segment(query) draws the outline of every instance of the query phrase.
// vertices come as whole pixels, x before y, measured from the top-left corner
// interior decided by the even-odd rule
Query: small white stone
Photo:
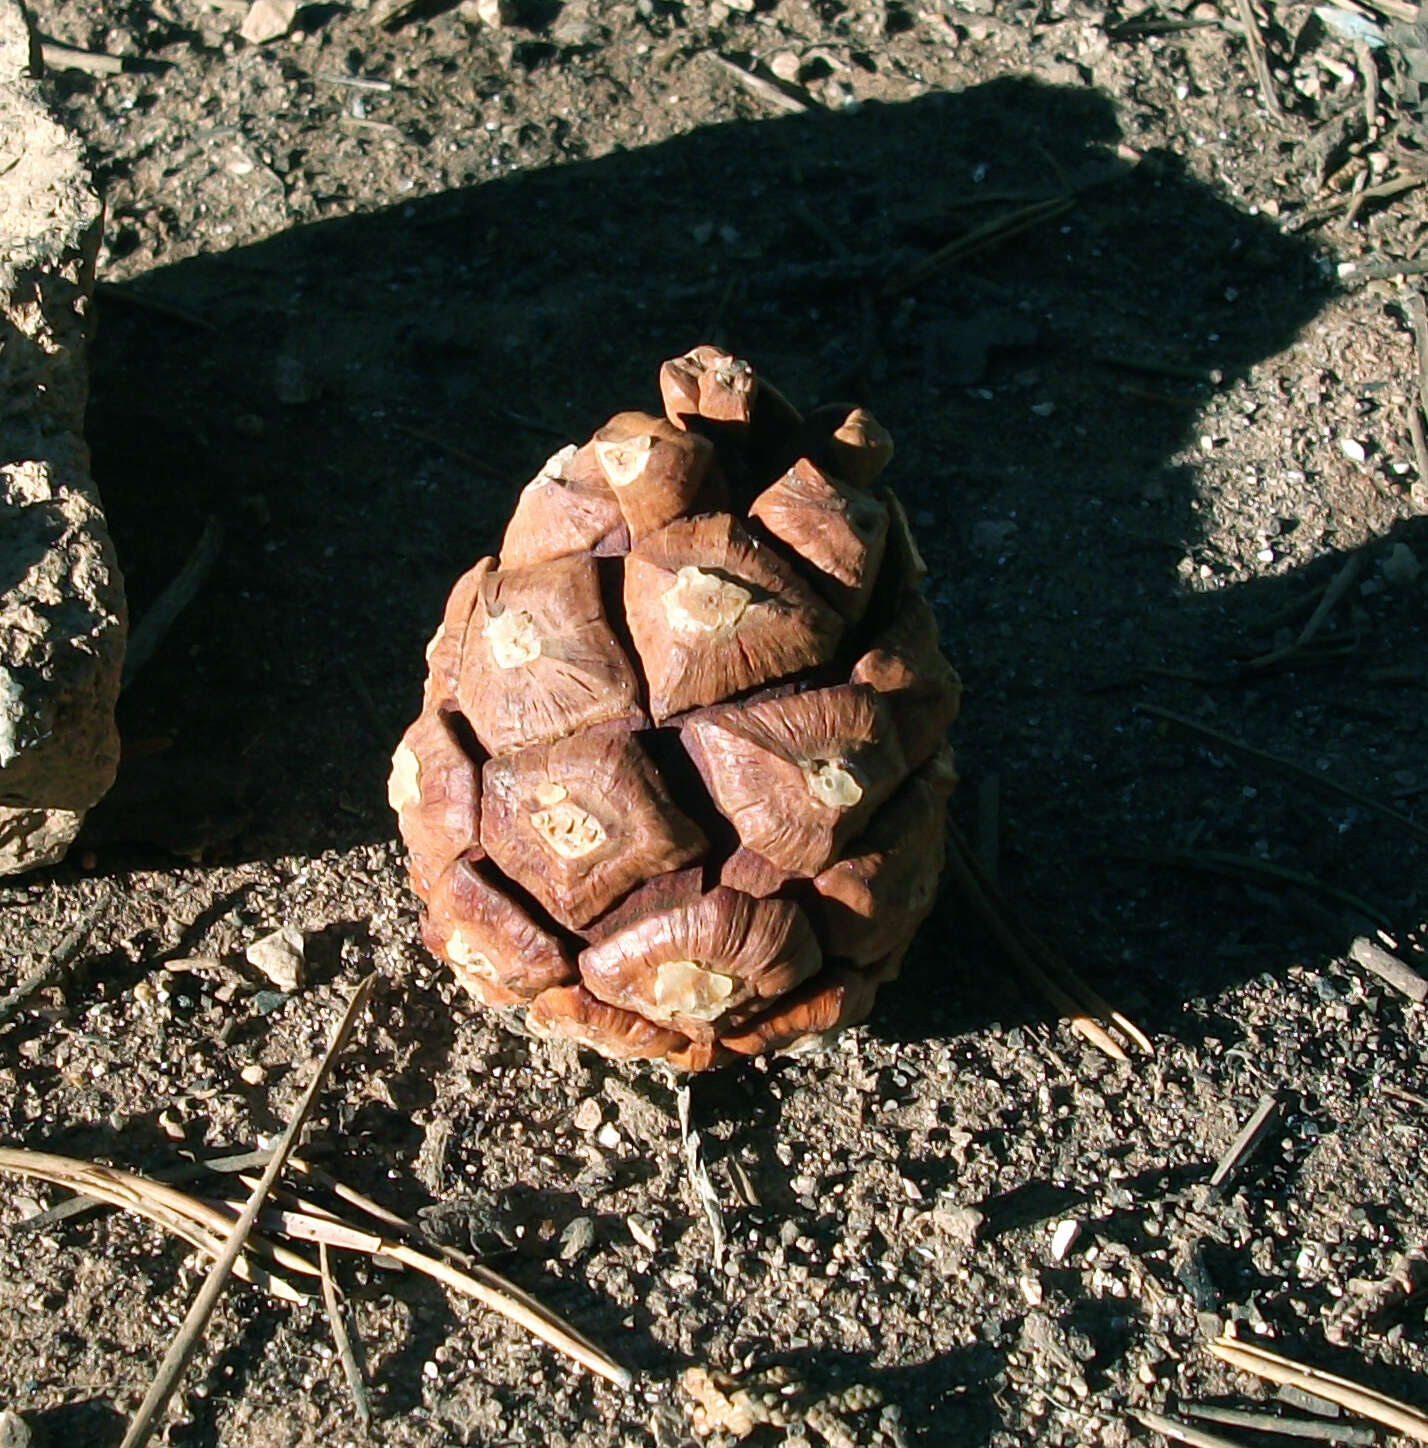
[[[1036,1307],[1042,1304],[1044,1297],[1044,1292],[1042,1284],[1039,1278],[1033,1274],[1025,1274],[1019,1278],[1019,1285],[1023,1296],[1029,1306]]]
[[[249,43],[256,45],[265,43],[284,37],[291,28],[298,9],[297,0],[253,0],[240,26],[240,36]]]
[[[305,950],[303,933],[294,926],[284,926],[250,944],[246,949],[245,956],[249,963],[269,979],[278,989],[288,992],[295,991],[303,985],[305,977]]]
[[[252,1086],[261,1085],[266,1078],[265,1069],[258,1063],[249,1063],[240,1070],[240,1079],[246,1084]]]
[[[1081,1224],[1074,1219],[1065,1219],[1058,1223],[1053,1233],[1051,1248],[1052,1259],[1056,1262],[1063,1262],[1074,1246],[1081,1233]]]
[[[619,1147],[622,1140],[620,1132],[613,1123],[607,1122],[599,1127],[595,1134],[595,1139],[600,1146],[608,1150],[613,1150]]]
[[[603,1118],[600,1104],[593,1098],[586,1098],[581,1101],[574,1114],[573,1121],[575,1126],[584,1133],[591,1133],[601,1126]]]
[[[1339,446],[1344,455],[1353,461],[1361,463],[1367,459],[1367,451],[1363,443],[1354,438],[1344,437],[1339,440]]]
[[[627,1219],[627,1224],[631,1237],[641,1246],[651,1253],[657,1250],[658,1241],[651,1225],[643,1218],[636,1216],[632,1216]]]

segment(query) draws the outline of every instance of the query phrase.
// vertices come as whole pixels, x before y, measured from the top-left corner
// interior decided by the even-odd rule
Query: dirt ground
[[[1420,969],[1428,926],[1428,520],[1408,424],[1420,370],[1402,278],[1341,277],[1343,263],[1414,257],[1428,230],[1419,121],[1393,82],[1405,52],[1344,41],[1305,3],[1259,12],[1282,117],[1266,110],[1236,5],[751,0],[519,1],[493,26],[471,6],[306,4],[290,37],[249,46],[228,0],[32,0],[38,28],[57,43],[125,58],[122,74],[53,69],[54,105],[87,141],[107,209],[89,438],[138,620],[217,519],[223,544],[208,582],[122,698],[122,776],[67,865],[0,886],[0,994],[34,969],[88,910],[95,922],[66,976],[0,1030],[0,1139],[155,1173],[280,1131],[357,979],[376,968],[379,991],[317,1112],[308,1154],[445,1241],[471,1248],[636,1370],[628,1393],[585,1376],[496,1317],[410,1274],[340,1263],[370,1375],[374,1426],[358,1428],[319,1301],[290,1308],[234,1283],[175,1402],[172,1445],[677,1445],[691,1441],[682,1370],[791,1374],[790,1420],[749,1442],[1110,1445],[1159,1440],[1126,1414],[1204,1401],[1251,1405],[1269,1391],[1204,1351],[1220,1326],[1428,1407],[1426,1314],[1329,1342],[1340,1312],[1428,1234],[1428,1012],[1347,958],[1374,928]],[[1047,1014],[948,888],[902,979],[831,1053],[697,1079],[691,1103],[730,1239],[722,1265],[684,1163],[670,1082],[510,1033],[471,1005],[422,949],[384,788],[390,750],[417,707],[426,643],[453,578],[496,542],[516,491],[551,451],[623,408],[652,405],[658,361],[708,339],[741,352],[800,404],[847,396],[870,404],[898,441],[892,475],[922,538],[947,648],[965,677],[957,819],[976,836],[996,800],[1001,883],[1016,910],[1155,1040],[1155,1056],[1113,1063]],[[0,1397],[61,1445],[116,1444],[196,1286],[199,1262],[135,1217],[97,1213],[25,1232],[17,1224],[60,1194],[0,1178]],[[283,923],[307,932],[309,983],[284,996],[243,962],[244,946]],[[1265,1092],[1281,1100],[1278,1127],[1222,1196],[1208,1193],[1211,1169]],[[986,224],[1067,197],[917,281],[908,268]],[[1301,648],[1300,633],[1348,563],[1360,570]],[[1251,756],[1147,710],[1167,709],[1262,752]],[[781,78],[784,92],[750,88],[719,59]]]

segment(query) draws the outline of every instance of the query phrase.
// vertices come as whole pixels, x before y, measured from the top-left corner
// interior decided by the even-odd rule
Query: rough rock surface
[[[0,591],[0,873],[10,874],[54,862],[64,854],[89,808],[110,786],[117,766],[119,741],[114,717],[126,632],[123,587],[82,435],[87,388],[86,356],[102,210],[81,161],[79,144],[49,116],[33,78],[33,43],[25,17],[14,0],[0,0]]]

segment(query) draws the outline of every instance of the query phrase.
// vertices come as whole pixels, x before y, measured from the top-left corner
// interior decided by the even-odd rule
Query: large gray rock
[[[114,719],[127,626],[122,582],[82,437],[95,264],[103,215],[83,166],[78,143],[50,117],[32,74],[38,63],[31,30],[16,0],[0,0],[0,875],[57,861],[74,838],[87,810],[111,785],[120,747]]]

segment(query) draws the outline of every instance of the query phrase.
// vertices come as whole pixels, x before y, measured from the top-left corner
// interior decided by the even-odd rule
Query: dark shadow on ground
[[[134,290],[189,310],[214,330],[132,306],[106,306],[94,359],[90,441],[139,618],[215,515],[229,540],[211,580],[122,701],[129,762],[87,836],[103,868],[120,868],[165,846],[238,859],[329,849],[392,836],[383,790],[390,748],[416,709],[427,641],[453,578],[496,542],[518,488],[562,441],[583,439],[615,409],[652,404],[659,360],[709,338],[745,354],[802,405],[840,394],[872,402],[899,444],[891,478],[906,500],[931,564],[930,591],[968,691],[956,738],[967,784],[1000,770],[1003,881],[1022,909],[1150,1028],[1181,1027],[1180,1002],[1286,961],[1341,952],[1351,925],[1260,880],[1248,912],[1243,881],[1176,874],[1122,854],[1180,843],[1268,855],[1308,874],[1355,884],[1391,919],[1409,890],[1411,840],[1268,777],[1251,782],[1200,742],[1134,712],[1143,699],[1193,714],[1209,699],[1228,733],[1295,720],[1288,753],[1365,786],[1408,754],[1411,735],[1393,722],[1404,687],[1371,682],[1389,599],[1369,603],[1357,653],[1326,674],[1282,673],[1211,686],[1143,671],[1219,672],[1274,642],[1274,624],[1341,561],[1233,589],[1189,593],[1176,566],[1202,535],[1195,474],[1173,463],[1212,388],[1124,371],[1111,356],[1223,371],[1225,385],[1286,347],[1325,298],[1324,276],[1304,246],[1219,200],[1168,157],[1128,163],[1103,97],[1011,79],[907,104],[714,128],[660,145],[314,226],[150,274]],[[919,1037],[1012,1018],[1002,971],[954,969],[991,955],[947,897],[873,1029]],[[1062,217],[904,292],[886,287],[909,264],[1010,204],[1073,187],[1078,203]],[[1332,691],[1354,695],[1360,712],[1340,730]]]

